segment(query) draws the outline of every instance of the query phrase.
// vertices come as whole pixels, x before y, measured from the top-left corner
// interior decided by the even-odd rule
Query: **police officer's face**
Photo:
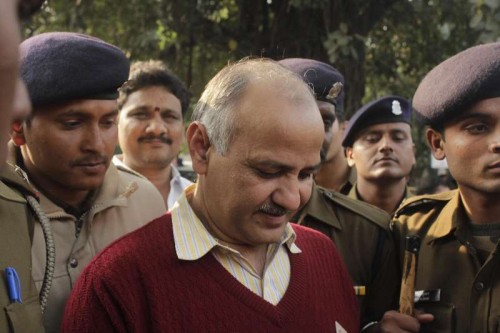
[[[411,128],[409,124],[403,123],[384,123],[370,126],[360,133],[357,137],[352,146],[346,149],[346,153],[349,165],[356,167],[358,177],[368,180],[378,180],[401,179],[407,177],[410,173],[415,162],[414,150],[414,146],[411,135]]]
[[[254,246],[279,242],[289,219],[309,200],[312,188],[312,175],[320,165],[320,148],[323,141],[323,124],[316,105],[311,97],[305,100],[295,101],[276,92],[276,86],[270,87],[266,84],[249,87],[237,108],[238,127],[226,153],[222,155],[215,152],[212,147],[198,154],[200,147],[199,137],[195,135],[199,129],[199,125],[191,124],[187,132],[187,136],[195,171],[199,174],[197,191],[201,191],[203,198],[201,214],[220,239],[235,245]]]
[[[9,132],[12,121],[22,119],[30,112],[31,107],[25,87],[18,74],[18,48],[20,41],[19,23],[17,17],[17,1],[13,0],[2,0],[0,3],[0,98],[0,166],[5,161],[7,141],[9,140]]]
[[[21,148],[24,162],[30,178],[37,186],[41,190],[64,202],[75,204],[84,199],[89,190],[95,189],[101,185],[113,154],[117,141],[117,128],[116,124],[117,110],[117,104],[115,100],[80,100],[54,106],[39,108],[28,122],[23,125],[22,136],[24,143]]]
[[[323,120],[325,133],[323,145],[321,151],[321,155],[322,161],[326,161],[332,158],[336,154],[337,154],[341,147],[341,133],[338,119],[336,115],[336,110],[334,105],[330,103],[322,101],[316,101],[321,114]]]
[[[455,120],[445,126],[444,136],[430,128],[426,134],[434,156],[441,160],[446,158],[450,172],[463,193],[477,193],[500,194],[500,98],[491,98],[479,102]]]
[[[126,165],[139,171],[141,168],[150,167],[165,168],[175,159],[180,150],[184,134],[181,100],[161,86],[152,86],[133,92],[127,99],[120,112],[118,125],[119,141],[123,154],[123,160]]]

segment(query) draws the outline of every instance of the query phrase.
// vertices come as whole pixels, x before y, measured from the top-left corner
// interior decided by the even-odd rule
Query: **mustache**
[[[262,205],[258,208],[258,212],[259,212],[273,216],[283,216],[291,212],[291,211],[273,203],[267,203]]]
[[[109,159],[108,156],[100,154],[91,154],[89,155],[85,155],[85,156],[74,159],[71,164],[74,166],[75,165],[83,165],[104,164],[108,164]]]
[[[162,135],[158,136],[153,135],[149,135],[147,136],[139,137],[138,142],[147,142],[155,140],[158,140],[162,142],[162,143],[169,144],[169,145],[173,143],[172,139],[169,138]]]

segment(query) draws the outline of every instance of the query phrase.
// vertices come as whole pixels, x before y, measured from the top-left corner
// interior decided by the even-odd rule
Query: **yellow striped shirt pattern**
[[[280,244],[272,244],[268,246],[264,270],[262,278],[240,252],[220,242],[210,234],[191,208],[188,200],[193,194],[197,184],[193,184],[185,189],[171,210],[174,238],[176,253],[179,259],[192,261],[197,260],[210,252],[225,269],[241,283],[253,292],[275,306],[281,299],[285,293],[290,280],[290,262],[287,249],[294,255],[302,252],[294,243],[296,236],[292,228],[288,223],[285,233]]]

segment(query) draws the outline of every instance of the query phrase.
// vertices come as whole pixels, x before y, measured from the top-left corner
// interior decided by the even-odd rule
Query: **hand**
[[[415,317],[402,314],[396,311],[390,311],[386,312],[378,324],[371,327],[366,331],[369,332],[393,333],[400,332],[404,332],[415,333],[419,332],[421,324],[428,323],[434,320],[434,315],[426,313],[416,310]]]

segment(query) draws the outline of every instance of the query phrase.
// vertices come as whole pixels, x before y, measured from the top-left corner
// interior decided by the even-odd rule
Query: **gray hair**
[[[258,82],[266,83],[273,82],[276,93],[295,100],[304,100],[309,98],[314,102],[314,94],[298,75],[290,71],[272,59],[258,58],[260,59],[244,59],[226,66],[210,80],[194,109],[191,120],[200,122],[205,126],[209,140],[217,153],[223,155],[227,152],[229,145],[236,131],[237,121],[235,112],[241,99],[249,85]]]

